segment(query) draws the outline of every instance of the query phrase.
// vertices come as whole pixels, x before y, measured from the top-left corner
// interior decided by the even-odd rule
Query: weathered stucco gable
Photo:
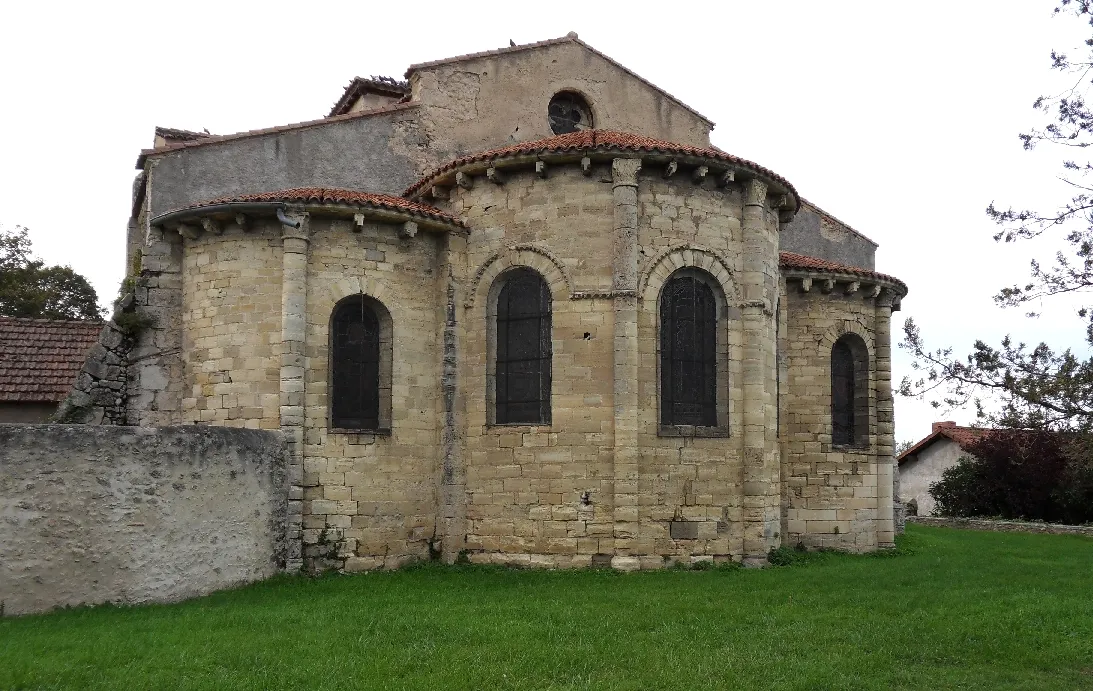
[[[451,158],[515,142],[530,141],[552,136],[546,109],[552,97],[560,91],[574,91],[584,96],[592,109],[595,128],[624,131],[699,147],[709,146],[710,122],[578,41],[564,41],[537,47],[410,69],[410,80],[414,102],[422,103],[422,122],[434,148]]]
[[[819,208],[805,201],[792,221],[784,225],[780,237],[781,250],[827,260],[838,263],[870,270],[874,269],[877,244]]]

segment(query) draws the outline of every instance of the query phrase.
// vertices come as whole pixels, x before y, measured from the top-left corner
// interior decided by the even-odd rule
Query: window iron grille
[[[851,445],[855,440],[855,366],[854,355],[850,345],[843,341],[837,341],[832,348],[831,361],[831,379],[832,393],[831,404],[832,426],[832,444]]]
[[[669,425],[717,426],[716,392],[717,373],[716,332],[716,304],[712,289],[699,279],[691,276],[681,276],[669,280],[662,292],[661,305],[661,424]]]
[[[521,269],[509,274],[498,296],[496,323],[495,417],[497,424],[549,424],[551,420],[550,404],[552,351],[551,338],[551,296],[546,282],[533,271]]]
[[[337,307],[332,322],[331,423],[334,428],[375,430],[379,428],[380,380],[380,326],[377,314],[360,298],[345,301]]]

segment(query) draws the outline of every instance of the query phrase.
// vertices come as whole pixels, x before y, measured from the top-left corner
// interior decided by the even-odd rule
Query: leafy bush
[[[959,517],[986,516],[1068,523],[1093,523],[1093,441],[1072,433],[1028,430],[1003,430],[986,435],[968,447],[970,456],[962,457],[958,463],[944,472],[940,481],[931,485],[930,492],[936,502],[935,514]]]

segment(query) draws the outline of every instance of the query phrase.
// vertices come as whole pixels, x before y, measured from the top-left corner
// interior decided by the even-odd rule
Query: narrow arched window
[[[670,278],[662,290],[660,310],[661,425],[716,426],[718,421],[717,400],[717,306],[713,292],[708,284],[697,276],[684,274]]]
[[[502,275],[499,279],[503,284],[496,295],[495,318],[496,351],[494,373],[494,391],[495,423],[500,424],[548,424],[551,420],[551,363],[552,357],[551,334],[551,297],[549,287],[540,275],[529,269],[517,269]]]
[[[869,429],[868,364],[868,351],[862,339],[854,334],[846,334],[833,345],[831,353],[831,397],[832,443],[836,445],[855,446],[864,446],[868,444]]]
[[[352,430],[380,430],[389,426],[389,415],[384,404],[389,402],[390,386],[390,319],[385,307],[365,296],[353,296],[337,303],[331,321],[330,375],[331,427]]]

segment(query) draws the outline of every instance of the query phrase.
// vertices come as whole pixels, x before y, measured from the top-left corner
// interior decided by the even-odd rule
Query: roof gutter
[[[292,221],[283,215],[286,205],[282,202],[228,202],[224,203],[179,210],[165,213],[151,219],[150,225],[166,226],[192,216],[222,213],[274,212],[283,224],[298,228],[300,223]]]

